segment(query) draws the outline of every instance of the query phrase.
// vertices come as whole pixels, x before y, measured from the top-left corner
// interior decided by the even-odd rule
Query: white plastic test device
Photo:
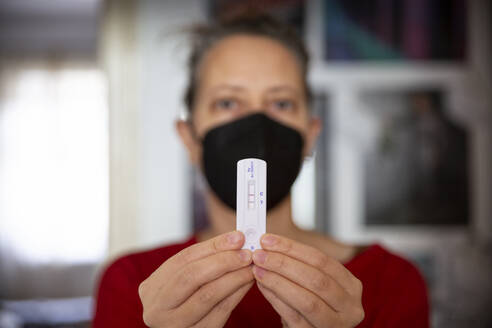
[[[236,213],[236,229],[243,232],[246,239],[242,248],[252,250],[261,249],[260,238],[266,231],[266,174],[267,163],[263,160],[255,158],[246,158],[237,162],[237,190]]]

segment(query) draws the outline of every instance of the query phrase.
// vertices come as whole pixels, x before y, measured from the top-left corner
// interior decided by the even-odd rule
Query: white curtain
[[[65,61],[57,58],[44,60],[1,59],[0,74],[0,271],[4,278],[15,274],[15,268],[19,265],[94,263],[103,258],[107,249],[108,216],[108,136],[106,83],[102,74],[92,61],[82,60]]]

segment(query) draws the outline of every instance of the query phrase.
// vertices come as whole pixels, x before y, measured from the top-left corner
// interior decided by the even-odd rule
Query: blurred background
[[[312,55],[310,81],[315,91],[314,111],[325,123],[314,156],[306,160],[293,191],[295,221],[304,228],[315,229],[344,241],[356,243],[377,242],[415,261],[426,278],[431,298],[433,327],[492,327],[492,155],[492,6],[490,0],[312,0],[308,1],[194,0],[1,0],[0,5],[0,327],[88,327],[92,311],[94,290],[100,271],[108,261],[124,253],[179,241],[206,225],[202,198],[203,180],[188,164],[172,124],[184,111],[182,100],[186,79],[187,39],[181,28],[193,23],[211,21],[229,12],[255,5],[294,25],[303,36]]]

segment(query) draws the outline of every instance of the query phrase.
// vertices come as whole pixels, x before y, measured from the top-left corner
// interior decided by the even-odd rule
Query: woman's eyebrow
[[[278,85],[280,86],[276,86],[268,88],[267,91],[269,93],[279,92],[284,91],[288,91],[298,94],[298,92],[297,88],[287,85]]]
[[[227,89],[233,91],[238,91],[240,92],[245,91],[245,88],[241,86],[237,85],[229,84],[221,84],[216,86],[215,86],[210,89],[211,92],[215,92],[223,89]]]
[[[227,90],[237,92],[246,92],[247,88],[243,86],[239,85],[231,84],[220,84],[216,86],[215,86],[210,89],[210,92],[213,93],[223,90]],[[299,91],[295,87],[288,85],[276,85],[278,86],[273,86],[268,88],[265,93],[273,93],[285,91],[294,93],[295,95],[299,95]]]

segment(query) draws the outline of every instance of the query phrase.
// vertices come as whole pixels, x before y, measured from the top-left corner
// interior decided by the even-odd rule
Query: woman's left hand
[[[362,283],[348,270],[339,262],[317,249],[284,237],[272,234],[264,234],[261,239],[262,250],[256,250],[253,254],[253,261],[255,265],[253,271],[260,290],[281,317],[283,323],[289,327],[354,327],[364,319],[364,312],[361,301],[362,293]]]

